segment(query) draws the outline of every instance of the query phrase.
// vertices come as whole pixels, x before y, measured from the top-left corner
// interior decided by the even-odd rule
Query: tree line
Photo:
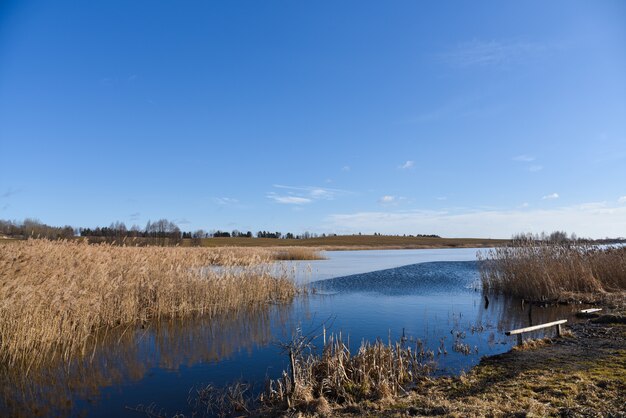
[[[70,226],[57,227],[47,225],[35,219],[29,218],[25,218],[22,222],[5,220],[0,220],[0,234],[14,238],[36,238],[59,239],[66,239],[74,237],[76,234],[76,230]]]
[[[622,243],[626,242],[626,237],[609,238],[609,237],[599,239],[585,238],[579,237],[574,233],[568,234],[567,232],[558,230],[550,233],[543,232],[539,233],[521,233],[515,234],[511,237],[511,241],[515,244],[518,243],[541,242],[551,244],[564,244],[568,243],[577,244],[607,244]]]

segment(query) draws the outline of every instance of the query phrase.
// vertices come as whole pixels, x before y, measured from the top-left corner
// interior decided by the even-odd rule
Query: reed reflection
[[[140,381],[152,367],[175,370],[184,365],[188,366],[204,362],[219,362],[229,358],[241,350],[251,351],[255,347],[268,345],[273,341],[272,325],[287,331],[288,327],[285,323],[292,309],[291,305],[271,305],[253,309],[243,310],[235,314],[219,316],[208,319],[197,318],[185,320],[165,320],[147,323],[143,326],[111,329],[98,333],[90,343],[83,356],[73,358],[69,364],[57,359],[28,370],[11,368],[5,365],[0,365],[0,409],[9,416],[19,417],[76,415],[76,400],[97,400],[103,388],[122,383]]]

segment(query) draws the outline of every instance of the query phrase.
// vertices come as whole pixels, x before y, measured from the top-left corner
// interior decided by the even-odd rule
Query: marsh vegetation
[[[251,306],[290,301],[300,290],[286,271],[279,274],[268,265],[275,257],[285,257],[285,249],[277,253],[270,249],[246,249],[224,248],[218,249],[163,247],[128,247],[108,245],[89,245],[83,242],[68,241],[29,240],[0,246],[0,361],[12,367],[19,366],[25,370],[58,356],[68,363],[75,356],[85,356],[98,334],[106,329],[168,318],[182,318],[192,316],[211,317],[223,312],[235,312]],[[313,257],[314,251],[310,250],[308,256]],[[213,269],[206,266],[227,267]]]
[[[479,253],[483,290],[513,295],[532,301],[561,300],[579,296],[599,297],[606,293],[626,291],[626,247],[600,247],[566,242],[558,243],[551,243],[527,241],[490,250],[486,253]]]
[[[424,387],[439,385],[441,375],[456,375],[479,363],[481,356],[499,354],[511,349],[503,330],[573,316],[577,307],[520,305],[519,299],[504,296],[490,297],[491,303],[485,305],[480,290],[480,263],[473,261],[435,261],[339,277],[309,285],[317,290],[304,297],[296,297],[302,290],[293,282],[290,269],[277,269],[274,260],[318,258],[320,254],[310,248],[242,248],[128,247],[72,241],[29,240],[0,246],[2,363],[4,408],[19,416],[35,413],[73,415],[84,409],[88,414],[115,411],[132,416],[139,410],[161,417],[205,411],[210,417],[229,411],[235,414],[288,411],[334,415],[342,411],[365,412],[415,396]],[[292,337],[295,328],[310,336],[324,319],[335,318],[325,344],[321,336],[313,342]],[[418,261],[475,254],[475,250],[442,250],[415,254]],[[357,253],[327,253],[323,255],[361,265],[364,258],[346,257]],[[441,392],[439,405],[448,403],[445,387],[437,386]],[[366,260],[374,258],[375,252],[362,252]],[[193,405],[185,403],[192,389]],[[238,379],[246,379],[232,386],[227,383]],[[408,252],[397,260],[407,261]]]

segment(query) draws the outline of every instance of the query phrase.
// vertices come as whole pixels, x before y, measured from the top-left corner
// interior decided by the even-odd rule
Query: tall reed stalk
[[[615,247],[603,248],[567,243],[555,244],[528,242],[523,242],[515,246],[499,247],[479,256],[482,283],[485,290],[509,294],[536,301],[559,299],[568,294],[574,293],[583,294],[595,294],[607,292],[618,292],[626,290],[626,247]]]
[[[11,367],[18,366],[28,369],[47,360],[60,357],[63,361],[70,361],[73,356],[84,356],[99,331],[106,328],[141,323],[154,319],[202,315],[207,317],[273,301],[285,301],[291,299],[298,291],[294,281],[285,274],[277,276],[268,263],[272,258],[271,251],[264,249],[149,247],[127,247],[107,245],[91,245],[74,241],[27,240],[13,245],[0,245],[0,361]],[[227,268],[206,269],[211,265],[219,265]]]
[[[379,340],[373,343],[364,341],[356,352],[351,352],[340,336],[331,336],[321,353],[317,354],[308,344],[302,344],[303,339],[296,338],[288,347],[291,367],[290,374],[284,372],[282,379],[267,381],[265,390],[260,399],[261,404],[267,407],[295,406],[301,409],[327,399],[333,402],[357,402],[369,399],[379,399],[398,395],[406,390],[403,388],[422,379],[434,369],[434,352],[425,349],[420,340],[411,344],[390,342],[386,344]]]

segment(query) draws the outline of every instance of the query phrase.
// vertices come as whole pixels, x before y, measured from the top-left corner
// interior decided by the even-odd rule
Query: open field
[[[185,247],[198,246],[207,247],[313,247],[328,250],[391,249],[417,249],[440,248],[477,248],[492,247],[507,244],[509,240],[472,238],[446,238],[364,235],[343,235],[301,239],[246,238],[242,237],[189,239],[182,239],[179,245]],[[150,240],[143,238],[129,238],[125,240],[128,245],[146,245]],[[98,242],[103,239],[97,237],[89,238],[90,242]]]
[[[304,239],[241,238],[218,238],[182,239],[178,245],[183,247],[311,247],[326,250],[356,250],[379,249],[426,249],[449,248],[485,248],[506,245],[510,240],[477,238],[441,238],[397,236],[351,235],[332,236]],[[151,245],[149,239],[141,238],[128,238],[124,241],[127,246],[138,245]],[[87,237],[89,241],[93,243],[106,242],[102,237]],[[0,239],[0,244],[7,243],[13,243],[19,241],[15,239]],[[75,240],[83,240],[86,238],[78,237]]]
[[[149,247],[126,247],[107,245],[91,245],[78,241],[27,240],[0,247],[0,361],[12,366],[30,367],[59,356],[68,362],[76,355],[82,356],[96,333],[108,328],[135,324],[163,318],[199,315],[207,317],[267,303],[291,300],[299,290],[286,272],[280,278],[270,274],[269,264],[275,253],[269,249]],[[287,257],[289,250],[281,250],[279,257]],[[206,266],[238,267],[223,269]],[[315,256],[314,250],[303,255]]]
[[[570,244],[538,244],[530,242],[514,247],[500,247],[489,251],[483,258],[481,265],[481,277],[484,290],[508,294],[535,301],[554,300],[563,300],[579,295],[589,299],[589,294],[593,297],[602,297],[605,293],[626,291],[626,247],[609,248],[603,249],[591,246],[581,246]]]
[[[391,236],[357,235],[347,235],[343,236],[333,236],[303,239],[239,238],[210,238],[202,239],[201,245],[207,247],[234,246],[248,247],[285,246],[294,246],[317,247],[327,250],[372,249],[409,249],[432,248],[456,248],[491,247],[504,244],[509,240],[499,240],[472,238],[442,238]],[[186,242],[182,245],[192,245]]]

